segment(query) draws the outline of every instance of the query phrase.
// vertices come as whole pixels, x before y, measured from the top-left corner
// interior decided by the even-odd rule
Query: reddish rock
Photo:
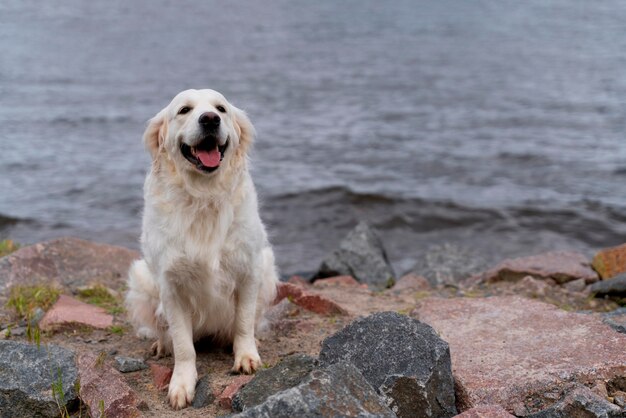
[[[536,278],[547,279],[552,279],[560,284],[579,279],[584,279],[587,284],[595,282],[599,279],[598,275],[591,267],[586,257],[582,254],[575,252],[555,251],[543,254],[532,256],[506,260],[482,275],[482,279],[489,282],[500,281],[515,281],[529,275]]]
[[[626,272],[626,244],[622,244],[622,245],[615,247],[604,249],[600,251],[594,256],[592,264],[594,269],[597,271],[602,279],[606,279],[611,278],[620,274]]]
[[[128,269],[132,261],[140,257],[138,252],[120,247],[95,243],[74,238],[62,238],[21,248],[0,260],[0,294],[4,293],[8,288],[16,284],[27,285],[43,283],[50,284],[57,284],[63,287],[72,289],[95,281],[119,290],[125,283]]]
[[[626,335],[617,333],[595,316],[565,312],[552,305],[518,297],[424,299],[414,314],[437,330],[443,339],[449,343],[457,397],[457,405],[463,410],[482,405],[500,405],[515,415],[527,415],[548,407],[559,399],[567,385],[571,382],[591,385],[598,381],[607,381],[626,374]]]
[[[230,410],[232,409],[232,400],[233,398],[243,386],[244,386],[254,377],[250,375],[242,375],[235,378],[222,392],[217,398],[217,402],[222,408]]]
[[[87,326],[93,328],[106,329],[113,325],[113,317],[100,307],[84,303],[66,295],[61,295],[54,305],[44,316],[38,325],[41,329],[46,331],[68,326],[76,325]]]
[[[290,283],[279,283],[277,290],[277,296],[274,302],[275,305],[286,298],[291,302],[308,310],[323,315],[342,315],[347,313],[347,311],[335,302],[321,295],[305,291],[304,289]]]
[[[430,284],[428,280],[424,277],[413,273],[409,273],[400,278],[390,290],[397,291],[409,290],[412,291],[427,291],[432,289]]]
[[[322,288],[325,287],[347,287],[358,286],[368,288],[367,284],[361,284],[355,279],[351,276],[334,276],[336,277],[325,278],[316,280],[313,284],[314,287]]]
[[[77,363],[80,381],[80,399],[88,406],[91,416],[96,417],[104,416],[111,417],[138,417],[143,416],[141,410],[147,406],[128,385],[120,373],[107,365],[94,354],[90,353],[79,354]],[[104,407],[104,415],[101,414]]]
[[[163,390],[167,388],[169,383],[172,376],[173,371],[171,368],[154,363],[149,364],[153,378],[154,386],[159,390]]]
[[[287,283],[289,283],[302,287],[306,287],[310,286],[310,283],[304,278],[301,276],[295,275],[290,277],[287,281]]]
[[[485,405],[470,409],[460,414],[455,416],[454,418],[514,418],[514,416],[507,412],[505,409],[498,405]]]

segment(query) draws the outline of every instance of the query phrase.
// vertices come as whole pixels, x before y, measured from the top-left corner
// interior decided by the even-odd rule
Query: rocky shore
[[[0,416],[186,417],[215,416],[258,417],[354,416],[389,417],[626,417],[626,264],[626,245],[602,250],[592,259],[574,252],[557,251],[486,265],[474,251],[447,245],[427,249],[411,271],[399,276],[388,262],[383,243],[367,224],[359,224],[320,264],[319,270],[310,277],[292,276],[280,284],[275,304],[267,314],[267,327],[258,335],[263,367],[254,377],[230,374],[232,358],[229,347],[218,347],[210,341],[197,342],[199,379],[193,406],[178,412],[169,409],[165,394],[173,366],[173,358],[152,359],[148,355],[152,342],[136,338],[126,319],[122,302],[128,265],[140,254],[127,249],[70,238],[64,238],[20,248],[0,259]]]

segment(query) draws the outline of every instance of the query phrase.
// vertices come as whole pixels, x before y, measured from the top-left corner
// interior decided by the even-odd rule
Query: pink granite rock
[[[552,279],[560,284],[579,279],[584,279],[587,284],[595,282],[599,280],[598,274],[592,269],[588,259],[583,255],[577,252],[555,251],[543,254],[532,256],[506,260],[482,275],[482,280],[490,282],[498,281],[502,280],[507,281],[515,281],[529,275],[537,278],[548,279]]]
[[[171,379],[173,372],[171,368],[154,363],[150,363],[150,369],[153,377],[153,381],[155,386],[158,390],[163,390],[167,388]]]
[[[80,380],[80,398],[89,408],[91,416],[96,417],[100,416],[130,418],[139,417],[143,415],[141,411],[146,405],[129,386],[119,372],[108,366],[93,353],[84,353],[79,355],[77,363]]]
[[[277,296],[274,302],[275,305],[286,298],[291,302],[303,308],[321,315],[341,315],[348,314],[346,310],[334,301],[323,296],[312,292],[306,291],[302,288],[296,285],[289,283],[279,283],[277,290]]]
[[[432,289],[432,288],[428,280],[424,277],[413,273],[409,273],[401,277],[390,290],[395,291],[402,291],[406,290],[413,291],[427,291]]]
[[[84,303],[66,295],[61,295],[54,305],[46,313],[38,325],[41,329],[46,331],[74,325],[81,325],[101,329],[106,329],[113,325],[113,317],[100,307]]]
[[[94,282],[98,282],[115,289],[119,290],[126,280],[126,275],[131,262],[140,257],[139,253],[125,248],[91,242],[75,238],[68,237],[31,245],[20,249],[0,260],[0,295],[13,285],[26,285],[42,283],[55,284],[71,289]]]
[[[360,283],[355,279],[351,276],[335,276],[316,280],[313,284],[313,286],[318,288],[331,287],[344,287],[361,286],[366,288],[369,286]]]
[[[232,400],[236,393],[254,377],[250,375],[242,375],[236,377],[222,392],[217,398],[217,401],[220,406],[225,409],[231,410],[232,406]]]
[[[544,303],[518,297],[424,299],[412,314],[432,326],[450,346],[453,373],[455,380],[457,403],[461,410],[483,405],[500,405],[515,415],[527,415],[548,407],[559,399],[566,387],[573,382],[591,385],[598,381],[610,381],[626,374],[626,335],[616,332],[594,315],[570,313]]]
[[[454,417],[455,418],[514,418],[514,416],[507,412],[505,409],[498,405],[486,405],[482,406],[479,406],[468,410]]]

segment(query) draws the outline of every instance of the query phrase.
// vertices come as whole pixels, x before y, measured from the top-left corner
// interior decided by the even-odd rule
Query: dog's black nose
[[[201,114],[198,120],[199,124],[203,126],[205,128],[217,128],[220,124],[220,120],[221,122],[220,116],[214,112],[206,112],[202,114]]]

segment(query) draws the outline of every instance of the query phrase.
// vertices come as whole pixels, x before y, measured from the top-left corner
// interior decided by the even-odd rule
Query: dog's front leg
[[[260,366],[261,360],[257,350],[255,337],[256,313],[256,307],[259,283],[255,277],[247,277],[238,287],[236,294],[235,321],[235,333],[234,337],[233,348],[235,359],[233,371],[248,374],[255,372]]]
[[[169,327],[169,331],[172,341],[175,362],[173,374],[169,384],[168,398],[172,407],[176,409],[180,409],[185,407],[192,402],[194,397],[197,378],[196,361],[196,355],[193,343],[193,334],[191,314],[184,309],[179,299],[171,295],[163,299],[164,303],[165,311]]]

